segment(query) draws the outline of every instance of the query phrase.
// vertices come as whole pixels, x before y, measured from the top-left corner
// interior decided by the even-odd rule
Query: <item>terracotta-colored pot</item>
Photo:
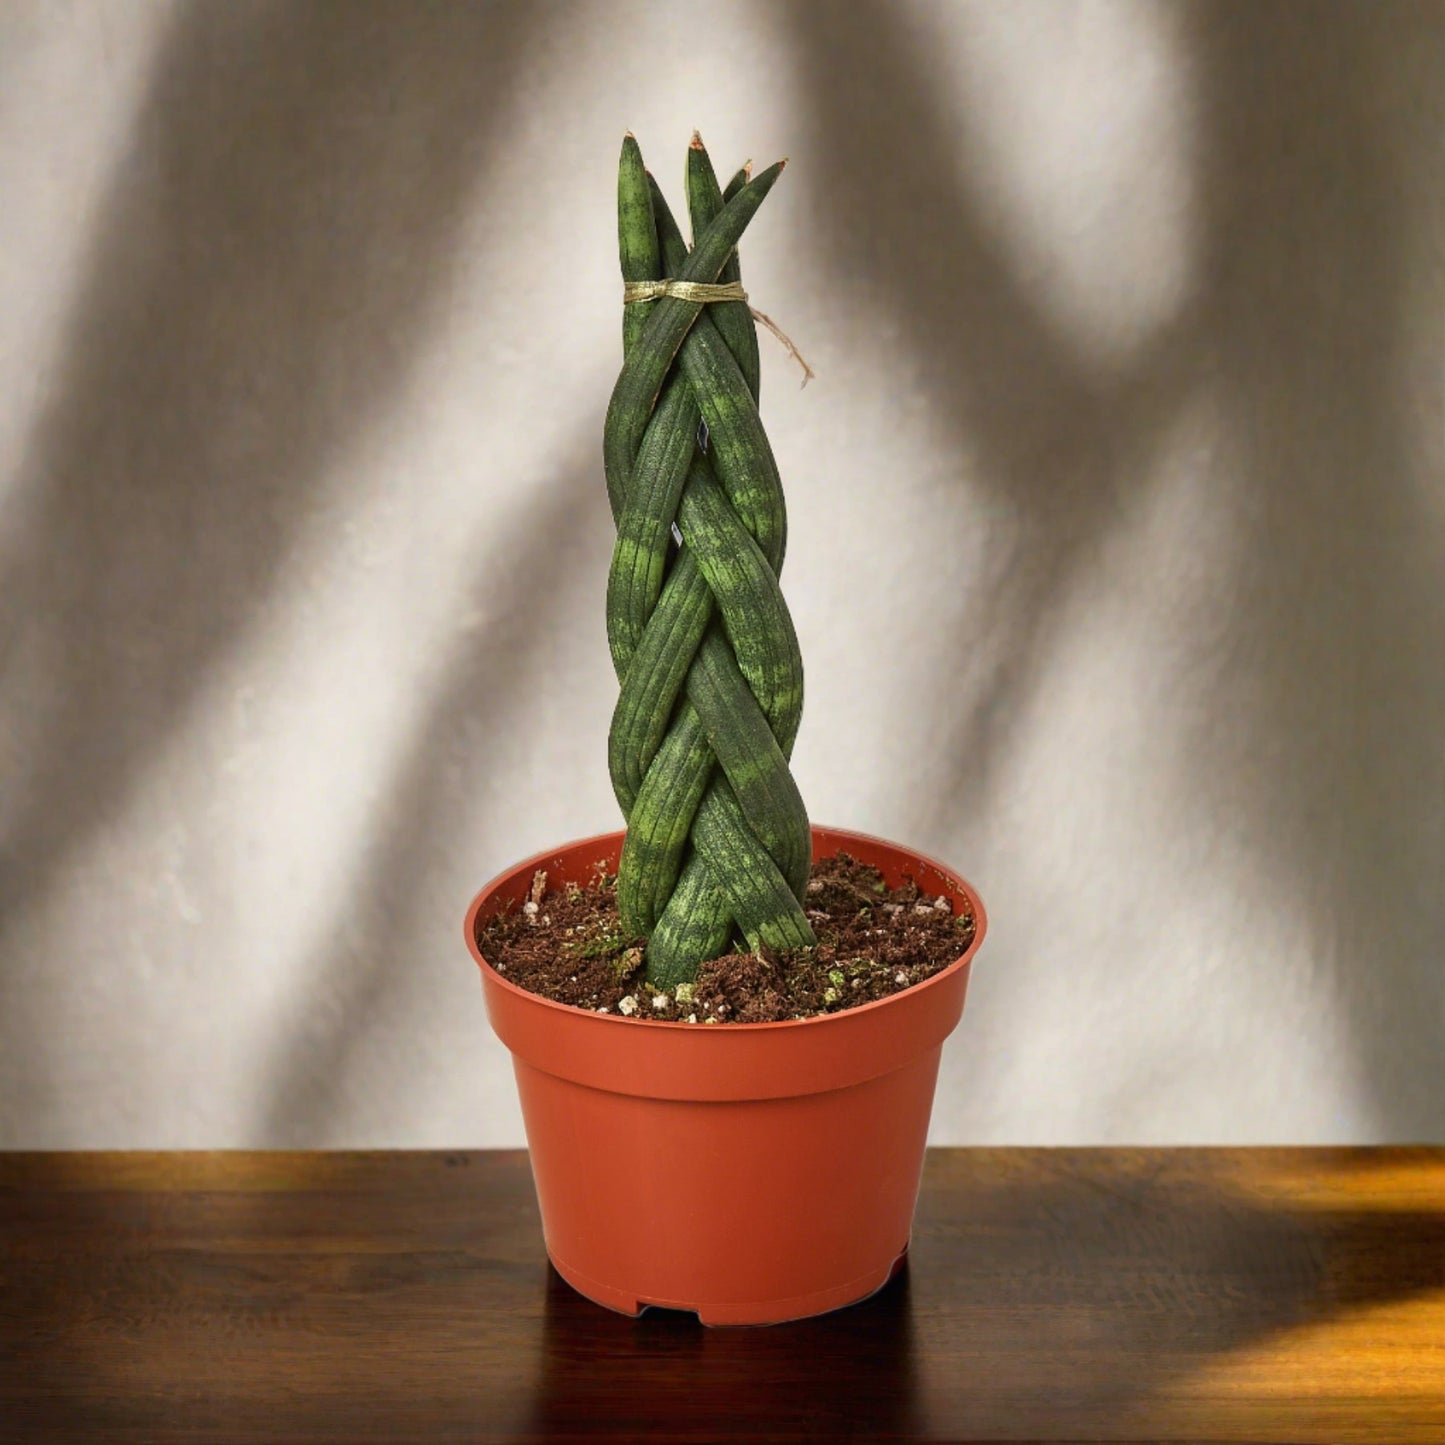
[[[858,1301],[880,1288],[900,1267],[909,1242],[942,1043],[960,1020],[971,961],[985,933],[985,913],[974,890],[940,864],[881,840],[841,830],[814,828],[814,856],[844,851],[881,869],[890,886],[911,875],[926,892],[972,908],[977,924],[969,948],[955,963],[909,990],[836,1014],[780,1023],[699,1025],[643,1021],[561,1005],[520,989],[495,972],[478,950],[475,930],[508,902],[521,905],[537,869],[546,869],[549,886],[588,882],[598,865],[616,869],[623,833],[601,835],[537,855],[507,870],[480,891],[466,914],[465,939],[479,966],[491,1025],[512,1053],[548,1254],[562,1278],[595,1302],[632,1315],[651,1305],[695,1311],[706,1324],[764,1324],[815,1315]]]

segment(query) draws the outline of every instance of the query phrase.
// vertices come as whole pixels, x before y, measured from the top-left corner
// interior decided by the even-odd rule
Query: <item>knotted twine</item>
[[[649,281],[623,282],[623,305],[635,304],[668,296],[704,304],[733,301],[749,303],[748,294],[739,281],[720,283],[699,283],[665,279]],[[803,373],[802,387],[816,375],[790,337],[766,314],[749,304],[748,309],[752,318],[766,327],[799,365]]]

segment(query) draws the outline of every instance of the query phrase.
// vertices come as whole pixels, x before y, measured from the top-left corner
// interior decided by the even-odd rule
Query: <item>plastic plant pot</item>
[[[535,870],[546,869],[549,887],[587,883],[599,868],[616,869],[622,832],[582,839],[515,864],[481,890],[466,913],[465,938],[480,969],[490,1023],[513,1057],[546,1245],[554,1267],[575,1289],[601,1305],[634,1316],[650,1305],[692,1311],[707,1325],[767,1324],[813,1316],[857,1302],[881,1288],[903,1264],[915,1208],[942,1045],[961,1017],[972,958],[985,937],[985,912],[975,891],[943,865],[904,848],[863,834],[814,827],[814,857],[845,851],[880,870],[891,887],[908,877],[974,914],[975,928],[967,950],[943,971],[890,997],[825,1016],[763,1024],[697,1024],[645,1021],[558,1004],[515,986],[490,966],[477,945],[477,929],[503,907],[525,901]]]

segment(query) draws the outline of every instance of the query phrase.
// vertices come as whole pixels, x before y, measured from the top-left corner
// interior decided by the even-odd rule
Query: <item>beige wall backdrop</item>
[[[0,1146],[514,1145],[522,1140],[507,1056],[488,1031],[460,917],[481,882],[526,852],[618,824],[604,763],[613,688],[601,611],[611,531],[600,465],[601,414],[620,358],[614,159],[629,126],[675,200],[694,125],[721,166],[791,157],[743,248],[748,286],[817,368],[808,388],[765,336],[764,415],[790,495],[789,593],[810,686],[795,770],[814,818],[911,842],[964,870],[991,905],[992,931],[940,1079],[935,1141],[1445,1141],[1445,7],[1134,4],[81,4],[23,0],[0,13]]]

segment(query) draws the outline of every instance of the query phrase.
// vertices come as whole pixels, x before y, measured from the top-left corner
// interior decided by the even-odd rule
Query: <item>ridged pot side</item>
[[[942,864],[882,840],[837,829],[813,828],[814,857],[845,851],[880,870],[891,887],[913,876],[925,891],[972,910],[976,929],[967,951],[946,969],[896,995],[835,1014],[777,1023],[701,1025],[636,1020],[581,1010],[527,993],[496,973],[478,950],[475,930],[508,903],[520,907],[537,869],[547,870],[549,886],[586,885],[598,868],[615,869],[623,834],[599,835],[529,858],[502,873],[477,895],[466,915],[466,940],[481,972],[490,1022],[512,1053],[549,1255],[565,1279],[596,1301],[631,1314],[650,1304],[695,1310],[706,1323],[765,1323],[819,1313],[863,1298],[885,1283],[905,1250],[917,1193],[941,1047],[961,1016],[971,961],[985,935],[985,914],[977,893]]]

